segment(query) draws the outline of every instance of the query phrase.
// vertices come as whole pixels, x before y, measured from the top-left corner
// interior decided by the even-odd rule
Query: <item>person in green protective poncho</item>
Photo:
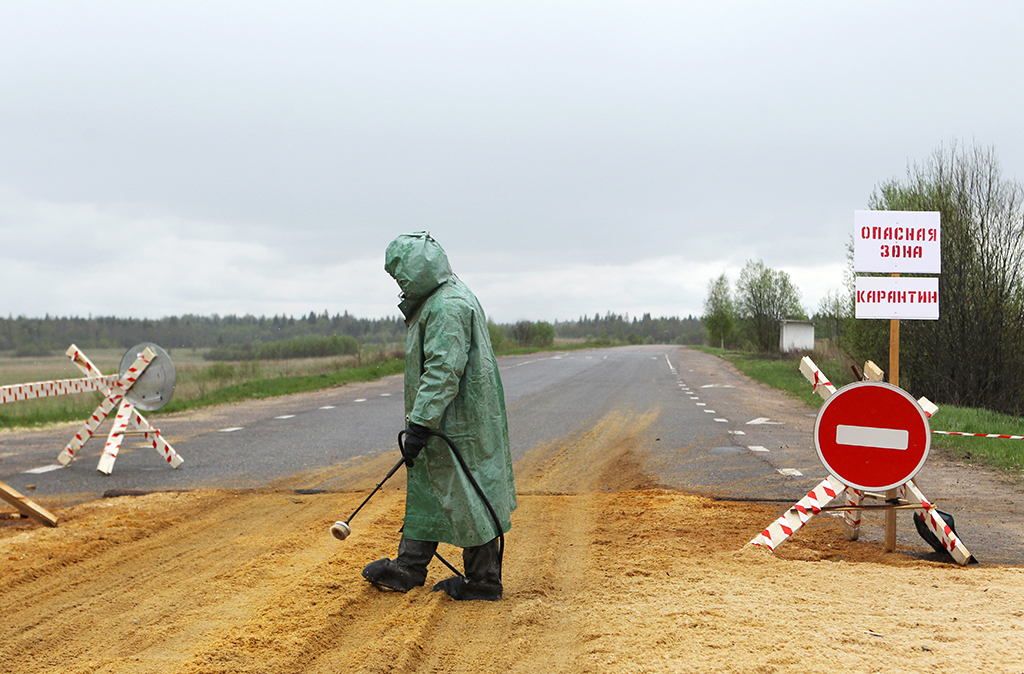
[[[407,492],[404,524],[396,558],[376,560],[364,568],[362,576],[377,586],[404,592],[425,582],[427,567],[440,541],[463,548],[465,577],[455,576],[435,584],[433,591],[443,591],[455,599],[499,600],[502,595],[502,547],[494,519],[445,441],[429,432],[441,432],[453,441],[498,519],[502,533],[509,531],[516,499],[502,383],[490,341],[486,317],[475,295],[452,271],[445,251],[427,232],[399,235],[386,249],[385,268],[402,289],[399,307],[406,319],[405,394],[406,424],[403,451],[407,469]]]

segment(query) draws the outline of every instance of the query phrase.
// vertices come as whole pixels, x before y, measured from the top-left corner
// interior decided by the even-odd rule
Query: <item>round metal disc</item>
[[[156,355],[126,394],[126,399],[141,411],[154,411],[164,406],[172,397],[176,383],[175,369],[168,354],[159,346],[150,342],[144,342],[136,345],[127,351],[123,357],[119,369],[119,376],[123,376],[146,348],[150,348]]]

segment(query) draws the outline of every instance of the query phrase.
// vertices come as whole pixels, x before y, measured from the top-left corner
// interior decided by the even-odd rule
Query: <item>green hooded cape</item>
[[[502,383],[490,341],[485,315],[476,297],[462,281],[453,274],[444,250],[425,232],[401,235],[386,248],[385,269],[398,283],[402,291],[400,308],[406,318],[405,407],[407,420],[446,434],[453,441],[500,519],[502,533],[509,530],[516,499]],[[488,511],[443,440],[432,436],[409,472],[403,534],[409,539],[446,542],[463,548],[482,545],[499,534]]]

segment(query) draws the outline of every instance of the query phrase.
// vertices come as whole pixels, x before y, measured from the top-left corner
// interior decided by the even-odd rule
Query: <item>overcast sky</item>
[[[563,320],[603,313],[700,316],[709,281],[725,272],[734,284],[747,259],[789,272],[811,314],[824,293],[841,287],[854,210],[866,208],[873,190],[953,139],[995,148],[1007,178],[1024,177],[1024,2],[526,2],[253,2],[61,2],[0,0],[0,315],[123,316],[348,313],[363,317],[397,316],[397,286],[383,270],[383,249],[399,233],[428,229],[447,250],[456,273],[471,286],[494,321]]]

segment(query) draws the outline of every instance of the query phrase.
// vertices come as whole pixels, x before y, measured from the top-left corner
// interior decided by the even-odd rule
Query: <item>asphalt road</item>
[[[720,499],[777,503],[780,512],[804,496],[827,475],[813,447],[814,412],[802,403],[744,377],[721,359],[690,349],[668,346],[634,346],[500,358],[515,462],[532,452],[551,452],[572,443],[617,432],[633,450],[622,475],[644,475],[644,484],[612,484],[609,489],[654,486],[684,490]],[[151,419],[186,462],[175,471],[141,438],[126,438],[110,476],[95,470],[111,422],[107,421],[70,466],[62,469],[55,458],[81,424],[43,430],[0,433],[0,480],[44,505],[69,505],[114,493],[205,488],[258,488],[273,484],[332,491],[331,470],[357,458],[391,452],[397,462],[397,435],[404,425],[401,376],[265,401],[250,402],[173,415],[154,415]],[[1000,475],[943,458],[934,451],[916,480],[930,499],[958,516],[959,532],[973,553],[985,562],[1018,563],[1024,560],[1024,490]],[[900,547],[922,545],[906,512],[898,529]],[[884,536],[882,528],[864,526],[861,540],[877,540]]]
[[[801,429],[788,430],[784,421],[767,419],[769,412],[759,407],[744,380],[731,373],[719,360],[695,351],[667,346],[640,346],[507,357],[500,360],[515,461],[534,447],[587,430],[612,412],[657,416],[645,431],[645,451],[638,457],[664,486],[686,488],[723,497],[784,499],[802,494],[815,481],[778,473],[778,469],[795,469],[779,451],[791,444],[813,459],[811,441]],[[190,489],[204,487],[258,488],[286,476],[337,464],[356,457],[397,450],[396,434],[405,426],[400,375],[367,384],[345,386],[334,390],[166,416],[156,415],[151,419],[186,462],[179,469],[170,469],[141,438],[127,437],[110,476],[95,471],[110,421],[106,422],[69,468],[58,468],[56,457],[77,427],[0,434],[0,480],[36,499],[53,497],[69,503],[99,497],[109,490]]]

